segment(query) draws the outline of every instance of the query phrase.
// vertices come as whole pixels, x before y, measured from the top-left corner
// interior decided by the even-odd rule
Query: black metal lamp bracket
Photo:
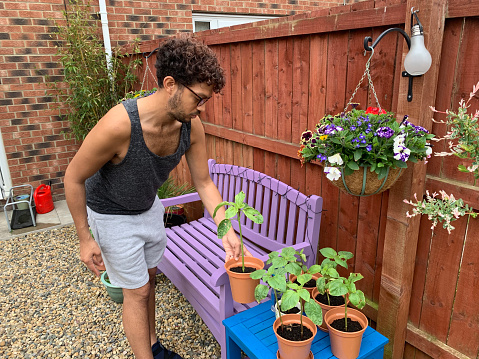
[[[364,41],[364,45],[365,51],[372,51],[383,37],[387,34],[394,31],[399,32],[405,39],[409,50],[411,46],[411,41],[408,35],[403,29],[399,28],[391,28],[386,30],[378,36],[374,43],[372,37],[365,37]],[[413,77],[419,77],[417,76],[411,75],[406,71],[402,71],[402,77],[409,77],[408,92],[407,97],[407,101],[410,102],[412,101],[412,89]],[[373,45],[369,45],[370,42]]]

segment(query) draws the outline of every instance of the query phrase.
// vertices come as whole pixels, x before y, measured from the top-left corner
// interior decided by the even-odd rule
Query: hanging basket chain
[[[371,54],[365,66],[365,71],[362,76],[352,95],[343,111],[346,112],[347,109],[352,102],[352,101],[360,87],[365,77],[367,76],[368,78],[369,85],[374,95],[376,103],[379,108],[379,109],[381,113],[382,108],[379,102],[370,73],[370,66],[371,60],[374,54],[374,48],[371,48]]]
[[[159,87],[158,84],[157,78],[156,78],[151,70],[150,66],[149,68],[149,63],[148,58],[149,58],[151,54],[150,55],[145,57],[146,63],[146,67],[144,73],[143,79],[141,85],[140,91],[142,91],[144,86],[147,73],[150,73],[155,81],[158,87]]]

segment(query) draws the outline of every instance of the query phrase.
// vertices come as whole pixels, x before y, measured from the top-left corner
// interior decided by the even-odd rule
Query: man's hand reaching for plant
[[[240,239],[236,236],[235,232],[231,229],[222,239],[222,243],[226,253],[225,258],[225,262],[233,258],[237,260],[241,257],[241,243]],[[244,255],[247,256],[252,256],[252,255],[245,246],[244,249]]]

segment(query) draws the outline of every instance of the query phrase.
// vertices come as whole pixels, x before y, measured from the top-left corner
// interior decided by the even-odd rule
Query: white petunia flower
[[[341,173],[339,169],[335,167],[325,167],[324,169],[324,173],[326,173],[326,176],[329,180],[334,181],[339,180],[337,179],[341,178]]]
[[[427,147],[426,152],[426,156],[430,156],[432,153],[433,152],[432,147],[428,146]]]
[[[328,157],[328,161],[332,164],[336,164],[341,165],[343,164],[343,161],[341,157],[340,153],[338,153],[332,156]]]

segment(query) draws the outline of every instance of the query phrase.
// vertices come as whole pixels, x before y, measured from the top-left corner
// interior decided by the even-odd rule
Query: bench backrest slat
[[[243,218],[241,222],[242,227],[256,233],[266,239],[272,240],[283,245],[289,246],[307,241],[311,244],[313,254],[317,253],[322,206],[322,198],[316,195],[308,196],[278,180],[257,171],[243,167],[230,165],[218,164],[211,158],[208,162],[210,174],[213,181],[218,188],[224,200],[234,202],[234,196],[242,190],[245,192],[248,204],[262,213],[264,220],[263,225],[256,224],[249,219]],[[205,212],[206,217],[210,216]],[[310,259],[314,261],[315,257]]]

